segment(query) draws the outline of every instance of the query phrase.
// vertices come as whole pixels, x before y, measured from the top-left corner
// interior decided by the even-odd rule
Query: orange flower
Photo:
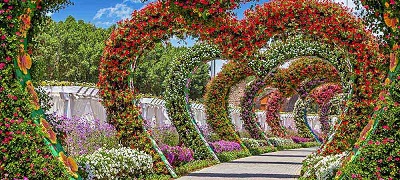
[[[394,50],[392,51],[395,51],[399,49],[399,45],[396,43],[394,44],[392,49]]]
[[[51,126],[45,119],[41,118],[40,120],[42,127],[42,131],[45,133],[45,137],[49,139],[52,144],[56,144],[57,142],[57,138],[55,132],[53,131]]]
[[[399,18],[390,18],[388,13],[384,13],[384,20],[387,26],[393,28],[395,28],[399,20],[397,19]]]
[[[355,144],[357,144],[362,141],[364,141],[367,137],[369,132],[371,132],[373,128],[374,120],[372,119],[370,120],[369,120],[368,124],[365,126],[361,133],[357,143]]]
[[[74,159],[72,157],[68,157],[63,153],[65,152],[59,152],[59,160],[63,162],[68,171],[74,178],[78,178],[78,174],[76,173],[78,170],[78,166]]]
[[[390,53],[390,71],[393,72],[395,71],[398,64],[397,53]]]
[[[32,82],[30,80],[26,82],[27,91],[32,95],[32,102],[34,106],[35,111],[36,110],[40,109],[40,105],[38,96],[35,90],[34,89]]]
[[[31,58],[29,54],[25,53],[24,47],[25,46],[21,44],[20,46],[20,50],[19,55],[17,59],[18,63],[18,65],[21,71],[25,74],[29,73],[28,72],[28,69],[30,69],[32,65],[32,63]]]

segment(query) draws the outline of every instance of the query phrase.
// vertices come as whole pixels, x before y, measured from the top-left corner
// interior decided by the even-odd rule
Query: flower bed
[[[219,153],[233,151],[238,151],[242,150],[241,145],[239,143],[230,141],[221,140],[219,141],[218,141],[210,143],[211,147],[213,148],[214,152]]]
[[[112,125],[105,122],[101,122],[99,119],[91,120],[86,120],[88,119],[78,117],[68,118],[64,116],[60,117],[55,117],[49,116],[49,120],[52,125],[55,129],[57,136],[59,136],[68,154],[74,157],[81,155],[85,155],[90,154],[101,148],[114,148],[118,147],[117,132],[115,128]]]
[[[177,146],[172,146],[164,145],[160,147],[160,149],[164,154],[171,165],[176,167],[194,160],[193,156],[194,154],[193,150],[189,149],[189,148]]]
[[[114,148],[108,150],[100,148],[92,154],[79,157],[78,162],[86,167],[87,175],[88,179],[92,178],[99,179],[125,179],[143,176],[142,175],[152,173],[153,161],[151,156],[143,152],[128,148],[124,147]]]
[[[297,143],[301,143],[314,141],[315,140],[311,138],[297,137],[299,136],[294,136],[290,138],[294,141],[293,142]]]
[[[217,154],[218,158],[220,161],[221,162],[227,162],[237,159],[246,157],[251,156],[250,152],[247,150],[242,150],[240,151],[230,151],[222,152]]]
[[[176,173],[180,176],[182,176],[194,171],[211,166],[217,164],[218,162],[214,160],[194,160],[175,168]]]
[[[244,144],[249,150],[252,155],[257,155],[265,153],[272,152],[277,150],[275,147],[270,145],[270,144],[271,143],[266,140],[258,140],[250,138],[242,138],[242,140]]]
[[[329,155],[325,157],[317,155],[314,153],[308,156],[303,162],[303,167],[301,171],[301,175],[303,175],[298,179],[302,180],[315,179],[331,179],[335,177],[336,172],[339,168],[341,164],[342,159],[347,156],[348,152],[343,152],[343,153],[335,155]]]
[[[272,144],[276,147],[277,147],[278,150],[291,149],[301,148],[303,146],[300,144],[294,143],[292,139],[278,138],[268,138],[268,139],[271,143]]]

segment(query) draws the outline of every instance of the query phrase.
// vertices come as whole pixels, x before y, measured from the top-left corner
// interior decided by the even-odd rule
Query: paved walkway
[[[306,158],[307,155],[312,153],[312,152],[316,151],[316,148],[300,148],[302,149],[297,149],[274,152],[235,160],[230,162],[220,164],[194,172],[186,176],[179,178],[179,180],[187,180],[222,179],[226,180],[241,179],[239,180],[248,179],[254,180],[259,179],[265,180],[272,179],[270,180],[283,179],[298,179],[302,165],[302,160]]]

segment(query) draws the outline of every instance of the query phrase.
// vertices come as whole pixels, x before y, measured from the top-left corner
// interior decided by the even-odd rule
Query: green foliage
[[[166,79],[171,70],[172,61],[170,60],[176,57],[180,57],[181,55],[187,48],[183,47],[174,47],[168,44],[166,45],[159,43],[155,45],[155,48],[139,58],[139,64],[136,68],[133,74],[134,80],[134,85],[139,91],[139,92],[151,94],[155,96],[163,96],[167,86],[169,85]],[[209,65],[205,63],[200,65],[197,70],[193,75],[191,79],[190,90],[190,98],[194,100],[201,100],[205,91],[205,87],[210,77],[208,73]]]
[[[248,148],[251,154],[254,155],[258,155],[266,153],[278,151],[276,150],[278,149],[272,146],[265,146],[263,147],[258,147],[252,148]]]
[[[294,143],[292,144],[287,144],[280,146],[277,147],[278,150],[281,150],[294,149],[302,148],[302,146],[303,145]]]
[[[187,163],[181,166],[177,167],[176,166],[175,172],[180,176],[182,176],[194,171],[201,169],[217,164],[217,162],[216,161],[204,160],[196,160]]]
[[[137,178],[139,179],[150,180],[169,180],[173,178],[169,175],[157,174],[151,174],[149,175],[145,175],[141,177]]]
[[[220,153],[217,154],[218,158],[220,161],[221,162],[227,162],[237,159],[246,157],[251,156],[250,152],[247,150],[242,150],[240,151],[228,151]]]
[[[321,144],[317,142],[302,142],[304,143],[300,143],[300,144],[302,148],[317,147],[321,146]]]
[[[81,20],[76,20],[70,15],[65,21],[55,22],[49,19],[46,25],[39,34],[35,36],[33,40],[37,42],[37,46],[34,52],[32,73],[34,80],[38,81],[49,80],[83,82],[97,83],[98,79],[98,68],[100,59],[105,45],[105,41],[111,32],[111,28],[107,29],[97,28],[93,24],[87,23]]]
[[[156,139],[158,144],[163,144],[171,146],[178,146],[179,144],[179,136],[175,128],[171,127],[167,128],[156,128],[153,130],[152,131],[152,136]]]
[[[277,151],[277,149],[269,144],[271,143],[266,140],[259,140],[246,138],[242,138],[242,140],[244,144],[250,152],[253,155],[257,155],[265,153]]]

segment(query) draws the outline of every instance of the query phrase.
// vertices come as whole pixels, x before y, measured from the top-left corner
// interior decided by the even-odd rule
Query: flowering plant
[[[101,148],[96,150],[93,154],[85,155],[81,156],[77,159],[80,164],[83,164],[88,167],[90,175],[97,179],[124,179],[138,177],[145,174],[152,173],[153,161],[151,156],[141,151],[136,150],[124,147],[118,147],[120,148],[103,149]]]
[[[241,139],[235,131],[235,130],[229,116],[228,105],[228,97],[231,88],[252,73],[251,69],[238,63],[232,62],[234,61],[230,61],[226,64],[225,64],[221,72],[208,83],[206,88],[206,92],[204,96],[204,104],[206,109],[207,117],[207,122],[211,127],[216,134],[222,139],[228,141],[233,141],[241,143]]]
[[[314,140],[311,138],[307,138],[295,136],[292,136],[291,139],[296,143],[313,142],[312,141]]]
[[[266,121],[269,127],[271,127],[271,130],[274,135],[278,137],[284,137],[285,135],[285,130],[281,127],[283,127],[281,124],[279,111],[283,100],[282,94],[277,90],[275,90],[270,93],[266,103]]]
[[[160,149],[165,155],[169,163],[174,166],[179,166],[183,164],[187,163],[194,160],[194,151],[188,148],[178,146],[174,146],[162,145]]]
[[[30,70],[33,66],[31,56],[33,46],[28,47],[28,41],[36,31],[32,25],[38,25],[40,17],[44,11],[51,10],[53,6],[62,5],[64,1],[59,1],[50,2],[45,0],[30,1],[32,0],[16,1],[5,0],[0,2],[0,19],[1,23],[0,32],[0,127],[0,179],[67,179],[69,174],[71,179],[78,177],[75,171],[69,167],[57,157],[64,150],[55,137],[52,128],[45,119],[43,112],[40,108],[39,97],[35,90],[31,79]]]
[[[292,139],[280,138],[268,138],[268,139],[275,147],[282,146],[290,145],[294,143]]]
[[[265,86],[265,82],[261,79],[257,78],[259,79],[254,80],[250,85],[246,87],[245,93],[242,98],[241,101],[241,109],[240,115],[243,122],[245,128],[249,133],[252,138],[257,139],[266,139],[266,135],[257,123],[254,110],[255,102],[254,104],[254,99],[257,94],[253,92],[258,92]]]
[[[78,117],[68,118],[64,116],[58,117],[56,116],[50,123],[52,124],[65,147],[70,156],[76,157],[82,155],[90,154],[100,148],[113,148],[118,146],[118,141],[116,136],[117,132],[114,127],[106,122],[103,122],[98,119],[90,120],[83,118]]]
[[[233,151],[240,151],[242,149],[240,144],[236,142],[234,142],[221,140],[219,141],[218,141],[210,143],[211,146],[216,153],[226,152]]]
[[[342,152],[344,153],[334,155],[322,156],[318,155],[314,153],[308,156],[303,162],[302,176],[298,179],[315,179],[322,180],[331,179],[335,177],[336,172],[339,168],[341,164],[342,159],[348,155],[348,152]]]
[[[172,61],[171,66],[171,71],[166,80],[167,85],[165,93],[165,105],[168,111],[169,116],[175,126],[180,137],[180,141],[184,143],[188,148],[196,149],[196,153],[195,155],[196,159],[209,159],[213,158],[217,159],[217,157],[209,146],[206,140],[203,136],[193,116],[193,112],[191,111],[189,97],[190,89],[189,89],[191,77],[196,68],[202,64],[217,58],[220,54],[219,50],[214,46],[207,44],[196,44],[195,46],[184,51],[180,56],[176,56]]]

